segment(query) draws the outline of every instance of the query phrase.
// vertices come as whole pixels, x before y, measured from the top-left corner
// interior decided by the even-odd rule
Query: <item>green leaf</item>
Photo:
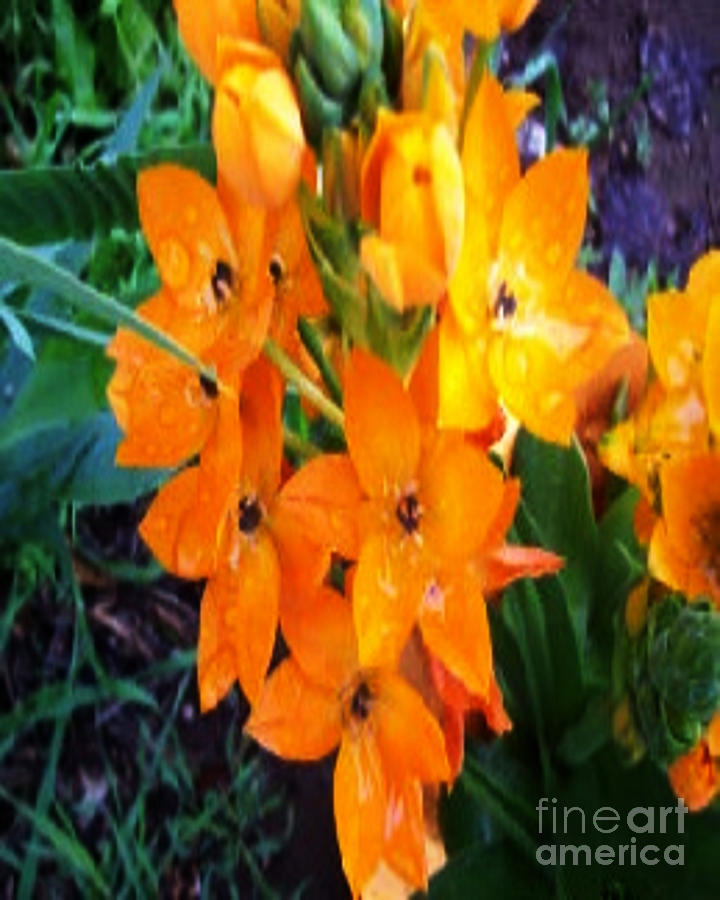
[[[65,0],[52,0],[53,22],[56,46],[55,51],[56,65],[60,73],[68,82],[72,96],[74,108],[92,110],[96,105],[94,85],[95,61],[95,50],[85,31],[75,15],[71,5]]]
[[[0,470],[3,476],[0,482],[0,538],[21,540],[32,531],[36,522],[47,517],[52,505],[61,500],[83,503],[104,504],[131,502],[156,488],[169,477],[166,470],[116,467],[114,463],[115,450],[120,434],[110,412],[98,412],[89,419],[74,425],[42,429],[0,451]]]
[[[45,343],[35,366],[23,385],[13,407],[0,426],[0,453],[15,444],[32,437],[39,431],[55,427],[64,427],[87,419],[104,405],[104,390],[110,363],[95,349],[81,348],[58,339],[50,339]]]
[[[116,227],[133,230],[139,227],[135,184],[138,172],[144,168],[164,162],[171,162],[197,170],[210,180],[214,180],[214,156],[209,143],[161,149],[138,155],[119,156],[113,163],[100,162],[89,166],[80,165],[5,171],[0,171],[0,234],[24,244],[48,244],[72,238],[84,239],[109,233]]]
[[[11,339],[17,348],[26,356],[32,360],[36,359],[31,337],[22,323],[18,318],[15,312],[0,301],[0,318],[6,327]]]

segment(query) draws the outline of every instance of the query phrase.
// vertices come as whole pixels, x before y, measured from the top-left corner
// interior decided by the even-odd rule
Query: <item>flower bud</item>
[[[384,78],[381,69],[384,43],[383,18],[380,0],[302,0],[299,24],[291,42],[290,53],[291,64],[300,98],[304,121],[310,141],[319,149],[323,128],[348,124],[357,113],[357,98],[362,94],[364,81],[376,82],[384,93]]]
[[[704,601],[688,604],[679,593],[666,596],[648,608],[645,628],[629,643],[626,664],[626,677],[636,723],[652,757],[661,764],[668,764],[699,742],[705,728],[720,707],[720,614]]]
[[[396,114],[380,111],[377,127],[366,153],[361,174],[361,209],[363,219],[375,227],[376,233],[362,238],[361,257],[364,266],[388,303],[401,311],[411,306],[437,303],[442,295],[458,260],[464,229],[464,190],[461,164],[451,136],[443,124],[422,113]]]
[[[242,41],[225,41],[221,39],[218,46],[218,84],[212,123],[213,141],[216,150],[219,176],[246,202],[254,205],[277,208],[288,200],[299,182],[305,143],[300,114],[291,83],[278,56],[263,46]]]

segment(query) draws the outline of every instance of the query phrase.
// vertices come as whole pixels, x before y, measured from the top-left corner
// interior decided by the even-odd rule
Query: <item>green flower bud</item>
[[[385,102],[387,95],[383,73],[384,24],[381,0],[302,0],[299,23],[290,44],[290,62],[298,91],[305,127],[310,141],[319,151],[323,130],[327,127],[335,127],[349,123],[361,114],[357,98],[368,96],[367,83],[373,85],[373,102]]]
[[[714,713],[720,709],[720,613],[705,601],[689,603],[679,594],[669,594],[649,607],[646,625],[636,637],[626,642],[625,661],[626,684],[636,725],[652,757],[661,764],[668,764],[696,744]]]

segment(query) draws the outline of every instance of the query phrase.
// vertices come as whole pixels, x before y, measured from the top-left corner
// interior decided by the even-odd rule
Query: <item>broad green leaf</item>
[[[6,171],[0,171],[0,234],[27,245],[48,244],[73,238],[82,239],[108,233],[116,227],[132,230],[139,226],[135,185],[138,172],[144,168],[164,162],[171,162],[197,170],[210,180],[214,179],[214,156],[209,143],[188,146],[158,149],[144,154],[120,156],[112,163],[101,162],[87,166],[81,165]]]
[[[109,363],[97,349],[82,348],[58,339],[49,339],[45,344],[31,373],[24,383],[14,404],[0,427],[0,453],[16,444],[50,428],[62,428],[89,418],[104,405],[104,389],[109,371]]]

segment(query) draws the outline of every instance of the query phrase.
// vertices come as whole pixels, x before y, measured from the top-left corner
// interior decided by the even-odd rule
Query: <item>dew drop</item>
[[[158,260],[158,265],[162,279],[170,289],[180,289],[187,283],[190,271],[190,256],[187,250],[180,241],[175,238],[167,238],[159,245]]]

